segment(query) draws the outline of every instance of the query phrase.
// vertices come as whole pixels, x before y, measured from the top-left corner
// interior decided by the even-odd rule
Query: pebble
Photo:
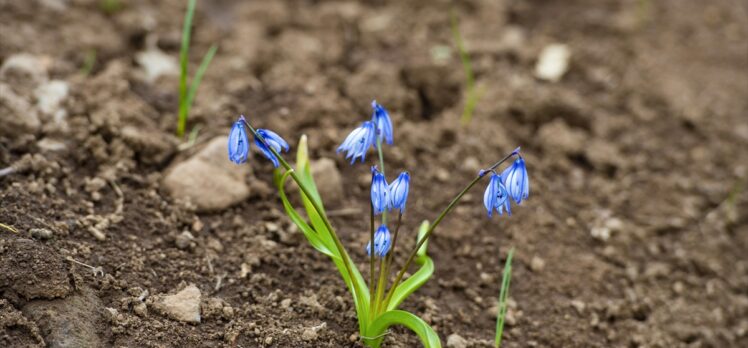
[[[41,85],[34,90],[34,97],[36,98],[38,110],[47,115],[56,115],[60,113],[65,114],[65,110],[61,109],[61,103],[67,98],[69,91],[69,86],[67,82],[60,80],[52,80]]]
[[[172,319],[189,323],[200,323],[201,319],[200,307],[201,293],[199,289],[194,285],[190,285],[173,295],[166,295],[158,296],[154,304],[154,308]]]
[[[202,150],[187,160],[171,167],[163,181],[164,186],[173,198],[192,202],[196,207],[198,212],[219,211],[248,198],[250,194],[250,189],[246,182],[246,177],[251,169],[247,164],[237,165],[229,161],[227,157],[227,136],[219,136],[210,141]]]
[[[581,315],[583,314],[586,307],[586,305],[583,301],[579,300],[572,300],[570,303],[571,306],[576,310],[579,315]]]
[[[459,334],[454,333],[450,335],[449,335],[447,339],[447,343],[446,346],[450,348],[466,348],[468,343],[466,339],[459,335]]]
[[[327,158],[321,158],[321,159],[311,162],[310,169],[315,181],[315,183],[322,198],[326,205],[335,205],[340,204],[343,200],[344,194],[342,177],[336,165],[334,160]]]
[[[133,310],[135,314],[141,317],[147,317],[148,312],[147,311],[147,307],[146,303],[142,302],[138,303],[133,306]]]
[[[29,230],[30,233],[33,238],[43,240],[47,240],[52,238],[54,233],[50,230],[45,228],[34,228]]]
[[[163,52],[156,48],[151,48],[147,50],[137,53],[135,57],[136,62],[142,67],[143,76],[145,81],[151,83],[155,81],[162,76],[175,76],[179,74],[179,67],[176,59],[170,55]]]
[[[194,236],[188,231],[183,231],[181,234],[176,237],[175,242],[176,245],[178,249],[183,250],[189,249],[194,239]]]
[[[319,335],[318,332],[323,329],[327,326],[326,322],[323,322],[323,323],[319,325],[314,327],[306,328],[302,333],[302,339],[306,341],[312,341],[317,339]]]
[[[531,261],[530,267],[533,272],[540,272],[544,269],[545,265],[545,261],[541,258],[537,256],[534,256]]]
[[[567,45],[555,43],[544,47],[540,54],[539,58],[535,67],[535,76],[539,79],[547,81],[555,82],[559,81],[568,69],[571,52]]]

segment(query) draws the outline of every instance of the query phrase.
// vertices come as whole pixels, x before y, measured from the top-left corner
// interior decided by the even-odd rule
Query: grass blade
[[[498,348],[500,347],[507,308],[507,304],[511,275],[511,264],[514,251],[514,247],[509,251],[504,269],[499,298],[499,307],[498,311],[495,341],[495,347]]]
[[[421,266],[416,272],[401,283],[398,286],[393,293],[392,297],[387,304],[387,310],[394,310],[411,294],[428,281],[433,274],[435,267],[432,259],[426,255],[428,240],[419,248],[415,262]],[[420,240],[428,230],[429,226],[429,221],[423,221],[419,228],[417,240]]]
[[[463,127],[469,124],[472,118],[472,113],[476,106],[481,93],[477,91],[470,57],[464,45],[461,34],[459,30],[459,24],[456,14],[452,11],[451,18],[451,28],[453,36],[464,71],[466,80],[466,90],[465,103],[460,120]]]
[[[187,94],[186,101],[186,115],[188,115],[198,88],[201,82],[202,78],[208,67],[208,66],[215,55],[217,50],[217,45],[212,45],[208,51],[203,58],[194,76],[189,90]]]
[[[192,22],[196,5],[196,0],[188,0],[188,4],[184,19],[180,52],[180,71],[179,94],[179,104],[178,119],[177,136],[182,137],[185,131],[187,114],[187,107],[186,103],[187,91],[188,58]]]

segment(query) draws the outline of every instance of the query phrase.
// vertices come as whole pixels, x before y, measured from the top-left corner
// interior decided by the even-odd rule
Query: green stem
[[[376,294],[376,305],[375,309],[377,313],[381,313],[386,307],[382,299],[386,285],[386,276],[387,276],[394,257],[394,253],[396,246],[398,235],[402,220],[402,212],[398,213],[398,218],[393,237],[393,242],[389,252],[385,258],[382,266],[380,266],[380,283],[378,286]]]
[[[374,290],[375,268],[375,262],[374,241],[375,235],[374,228],[375,224],[374,219],[374,209],[373,204],[370,204],[370,241],[369,247],[370,273],[370,278],[369,285],[370,289]],[[370,320],[373,321],[374,317],[374,311],[371,309],[375,308],[375,301],[374,296],[370,296],[370,308],[369,314],[370,316]]]
[[[385,299],[385,305],[389,303],[394,292],[405,273],[412,262],[421,246],[425,243],[438,225],[452,210],[466,193],[479,181],[485,176],[485,174],[494,170],[502,163],[514,155],[516,154],[513,152],[497,162],[486,170],[482,170],[461,192],[457,194],[429,227],[427,231],[424,235],[418,242],[400,271],[398,273]]]

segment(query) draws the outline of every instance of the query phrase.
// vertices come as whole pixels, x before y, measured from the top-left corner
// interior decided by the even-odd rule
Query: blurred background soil
[[[333,151],[349,131],[369,117],[372,98],[389,108],[395,127],[395,145],[386,149],[388,177],[407,169],[413,177],[403,245],[413,245],[417,224],[433,217],[476,172],[521,145],[532,181],[530,198],[507,217],[486,218],[478,188],[440,226],[428,247],[436,265],[435,277],[404,304],[436,328],[447,347],[490,347],[493,333],[502,262],[510,246],[517,247],[504,346],[511,347],[748,347],[748,5],[742,1],[657,0],[319,1],[198,1],[190,58],[193,70],[212,43],[220,46],[199,90],[187,129],[199,129],[196,145],[188,148],[175,136],[180,32],[186,1],[0,0],[0,174],[0,223],[15,227],[17,234],[0,227],[0,346],[105,347],[360,347],[353,305],[331,263],[313,250],[285,216],[272,184],[272,166],[255,153],[247,166],[236,166],[226,160],[225,137],[236,116],[244,113],[255,126],[273,129],[295,146],[301,134],[307,134],[322,195],[345,245],[362,267],[366,264],[369,165],[351,165]],[[471,124],[460,128],[465,79],[450,31],[450,11],[456,14],[482,93]],[[398,327],[385,340],[388,347],[418,347],[414,335]]]

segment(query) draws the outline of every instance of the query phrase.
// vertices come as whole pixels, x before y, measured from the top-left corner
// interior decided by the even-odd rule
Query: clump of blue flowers
[[[374,101],[372,119],[364,122],[350,133],[337,148],[337,152],[345,152],[345,158],[353,164],[358,160],[365,162],[368,149],[375,148],[378,154],[379,164],[371,166],[370,213],[369,241],[365,247],[369,260],[369,278],[367,282],[342,244],[328,218],[310,170],[306,137],[302,135],[297,152],[295,169],[280,154],[289,150],[289,144],[275,132],[265,129],[254,129],[242,115],[233,125],[228,140],[228,158],[238,164],[247,162],[250,147],[249,134],[253,135],[255,144],[276,168],[282,168],[278,182],[278,188],[285,211],[315,249],[330,257],[340,273],[353,298],[359,322],[359,332],[364,344],[370,347],[379,347],[388,328],[393,325],[403,325],[416,333],[425,347],[441,347],[439,336],[426,322],[412,313],[398,309],[399,305],[430,278],[434,270],[433,262],[426,252],[427,242],[434,230],[459,202],[464,195],[484,177],[490,174],[490,179],[484,193],[484,205],[490,218],[494,212],[511,215],[511,200],[518,205],[529,197],[529,180],[525,162],[518,149],[482,171],[457,194],[435,219],[433,223],[423,222],[419,228],[415,245],[393,279],[390,275],[399,232],[402,225],[410,190],[410,174],[403,170],[389,185],[386,178],[382,143],[393,144],[393,125],[390,115],[383,106]],[[306,217],[298,212],[286,195],[285,185],[290,177],[299,186]],[[420,268],[407,278],[403,279],[413,262]],[[512,157],[514,162],[501,172],[496,169]]]

